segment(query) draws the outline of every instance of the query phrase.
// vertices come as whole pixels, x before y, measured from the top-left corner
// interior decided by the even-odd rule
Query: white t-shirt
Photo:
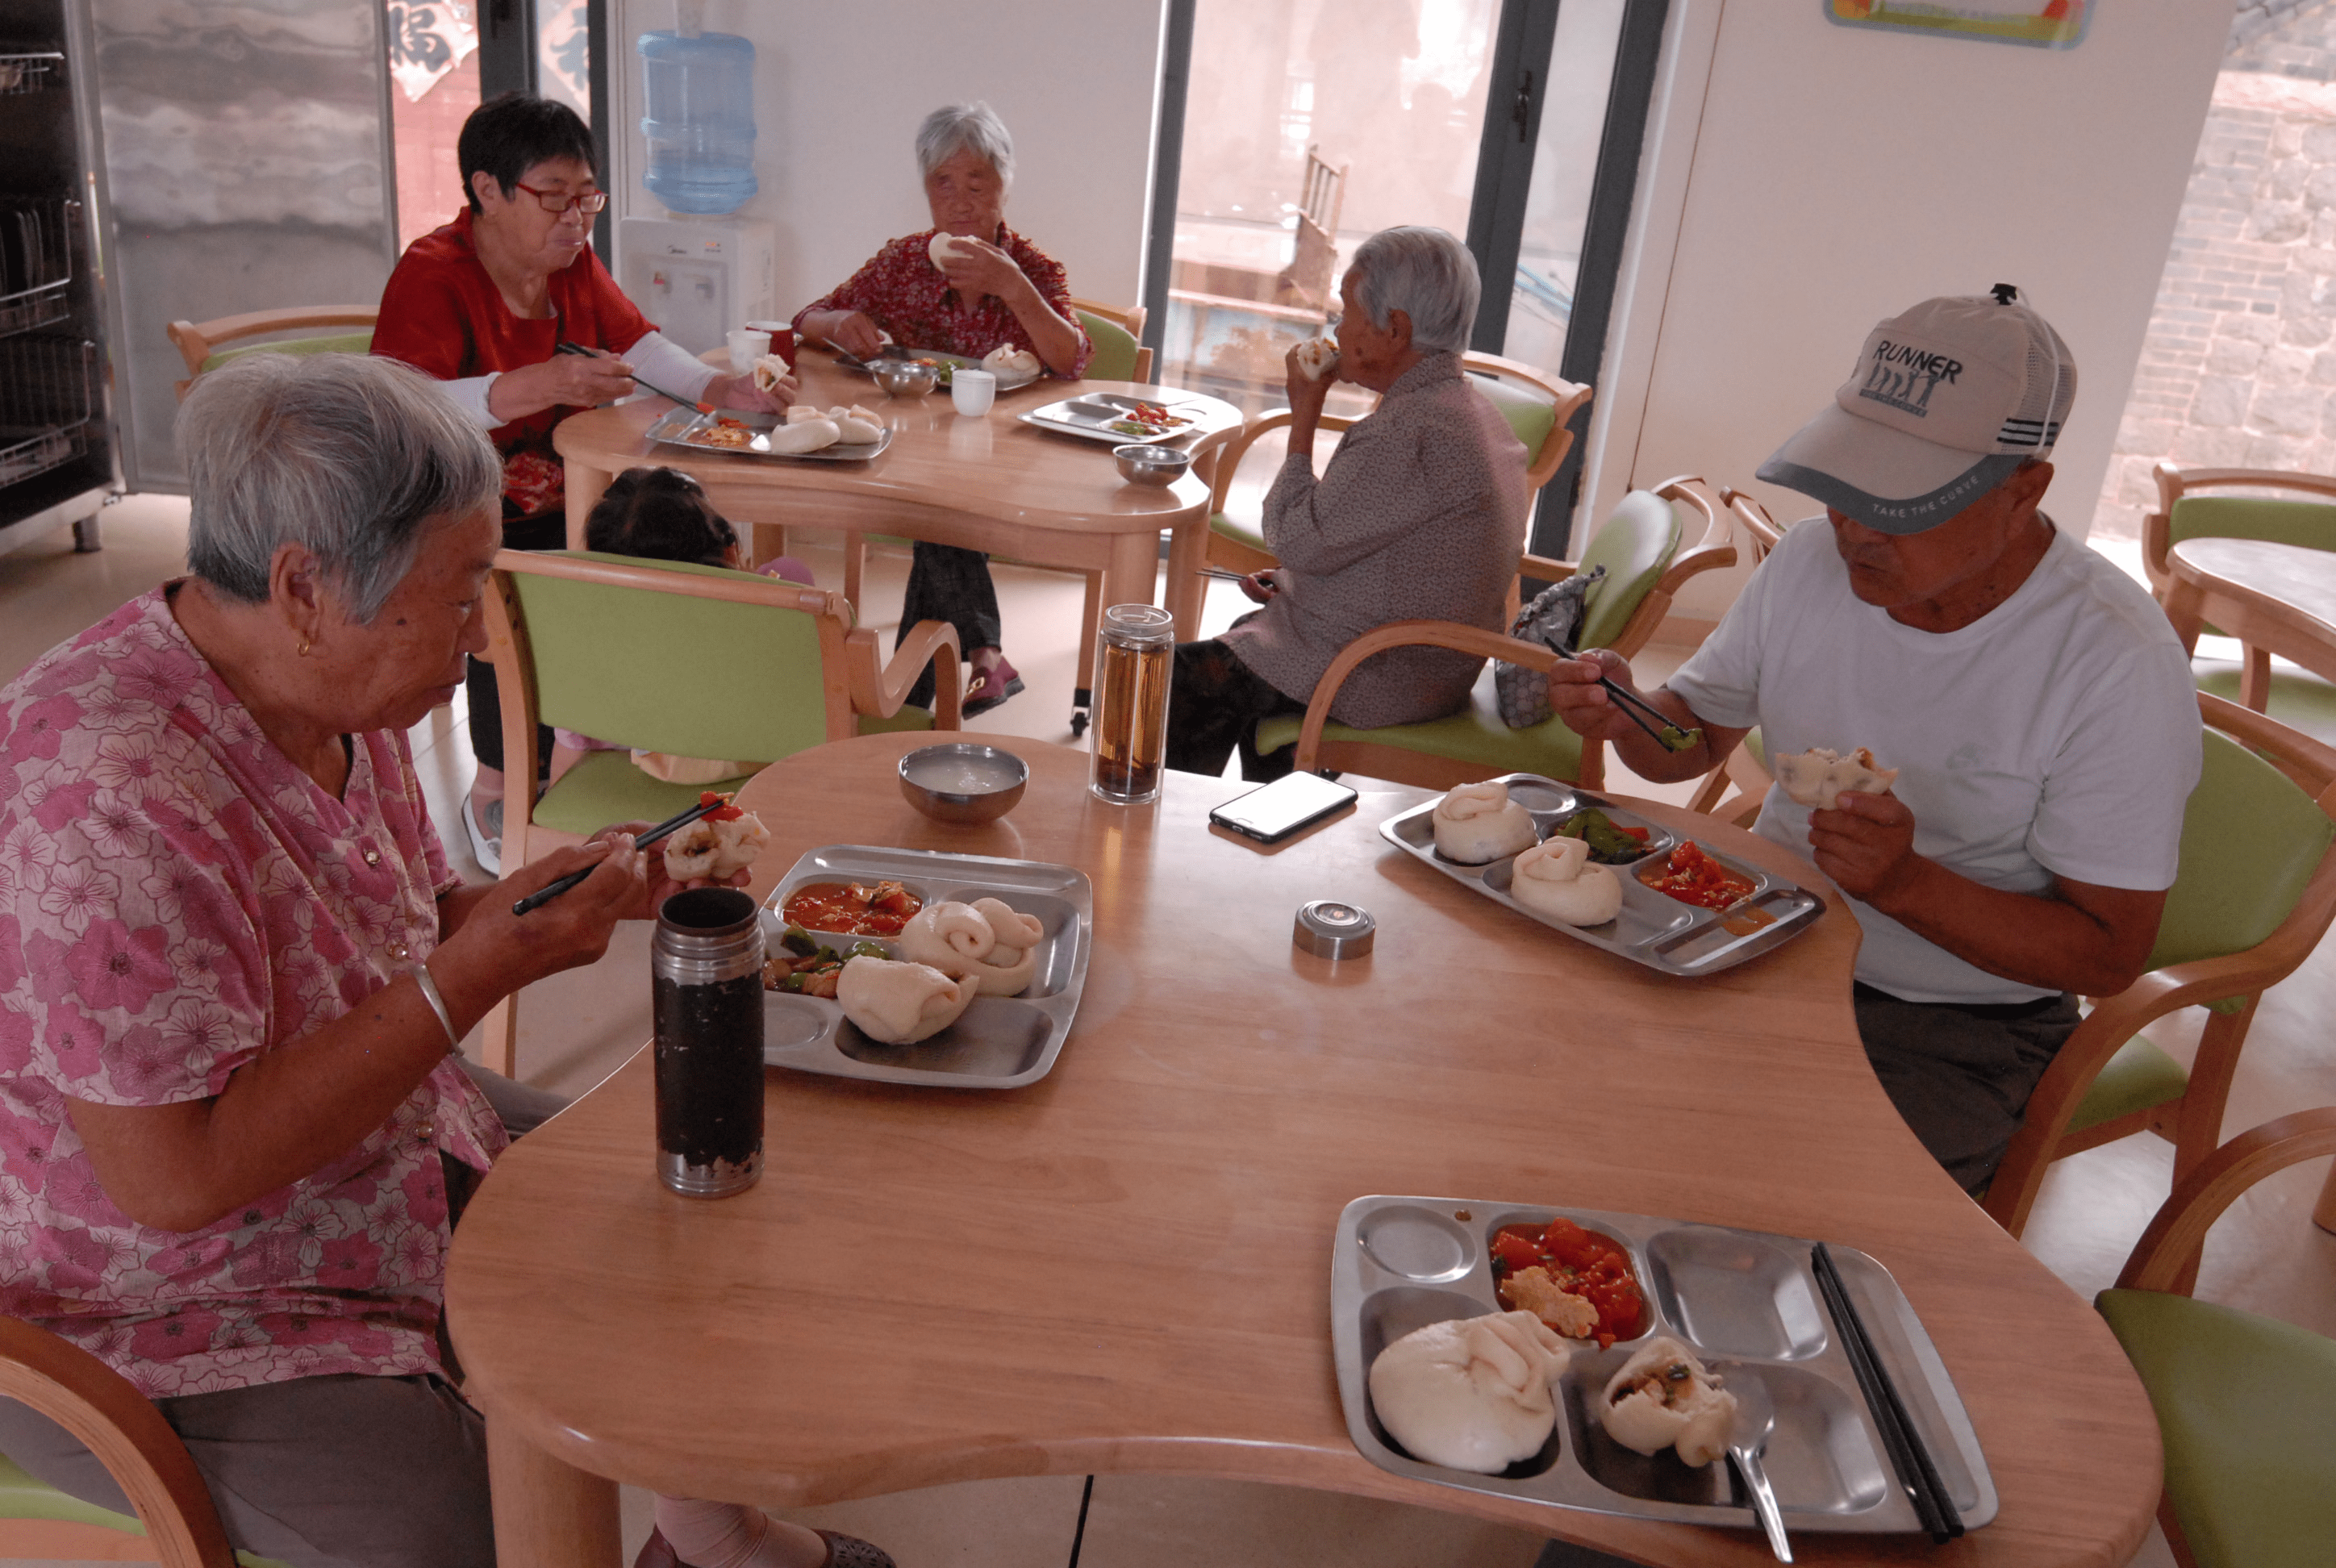
[[[1828,524],[1819,517],[1790,530],[1714,632],[1669,684],[1704,721],[1729,727],[1759,726],[1767,755],[1868,747],[1881,766],[1900,770],[1893,792],[1915,816],[1914,851],[1983,885],[2027,894],[2047,891],[2055,876],[2107,887],[2156,891],[2174,882],[2184,810],[2201,771],[2200,718],[2189,662],[2158,605],[2109,561],[2062,531],[2014,595],[1971,626],[1940,635],[1906,627],[1854,598]],[[2052,994],[1977,969],[1858,901],[1850,901],[1864,932],[1856,978],[1908,1001],[2010,1003]],[[1806,856],[1809,810],[1771,787],[1754,831]]]

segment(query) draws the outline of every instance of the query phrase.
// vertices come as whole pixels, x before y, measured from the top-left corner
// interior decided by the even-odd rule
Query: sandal
[[[1025,683],[1012,665],[1001,657],[997,663],[976,670],[972,683],[968,686],[961,707],[962,716],[970,718],[992,710],[1025,689]]]

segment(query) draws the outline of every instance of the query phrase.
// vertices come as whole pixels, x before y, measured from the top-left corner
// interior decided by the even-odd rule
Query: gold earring
[[[304,638],[299,641],[297,651],[299,657],[306,657],[309,654],[312,645],[309,640]]]

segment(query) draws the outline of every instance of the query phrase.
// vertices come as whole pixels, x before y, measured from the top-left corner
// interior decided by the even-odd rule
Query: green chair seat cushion
[[[1525,449],[1528,467],[1540,453],[1554,425],[1555,404],[1537,389],[1517,385],[1479,374],[1469,375],[1470,384],[1499,411]]]
[[[1489,664],[1478,679],[1467,707],[1454,715],[1423,723],[1360,729],[1333,722],[1324,726],[1324,740],[1382,745],[1482,765],[1493,773],[1530,772],[1572,782],[1580,776],[1582,739],[1555,716],[1525,729],[1510,729],[1500,717]],[[1276,716],[1259,722],[1256,745],[1260,755],[1269,755],[1296,743],[1303,724],[1300,716]]]
[[[1137,339],[1116,323],[1082,309],[1075,312],[1095,349],[1084,374],[1087,377],[1103,380],[1133,381],[1141,346]]]
[[[2165,1292],[2110,1290],[2097,1297],[2097,1305],[2136,1368],[2157,1416],[2165,1445],[2166,1489],[2200,1568],[2323,1568],[2336,1553],[2336,1341],[2274,1320]]]
[[[709,784],[676,784],[655,779],[633,765],[627,750],[590,752],[539,798],[531,817],[535,823],[555,832],[588,836],[612,823],[629,821],[660,822],[695,804],[703,790],[735,791],[750,774]],[[930,710],[905,706],[890,718],[860,716],[860,734],[931,729],[934,721]]]
[[[373,336],[372,328],[347,333],[279,340],[236,346],[212,354],[205,359],[200,369],[207,373],[239,357],[257,353],[272,353],[302,355],[323,353],[366,354],[370,350]]]
[[[2202,776],[2185,813],[2179,850],[2179,868],[2146,968],[2150,969],[2244,950],[2263,941],[2292,911],[2336,833],[2336,826],[2303,791],[2265,760],[2216,731],[2205,731]]]
[[[1584,572],[1602,564],[1608,576],[1590,594],[1576,646],[1582,648],[1610,647],[1669,566],[1679,547],[1682,531],[1677,506],[1649,491],[1632,491],[1625,495],[1583,551],[1577,568]]]
[[[2145,1037],[2136,1036],[2125,1043],[2102,1067],[2071,1116],[2067,1131],[2072,1134],[2179,1099],[2186,1093],[2189,1077],[2180,1064]]]
[[[77,1499],[30,1475],[4,1456],[0,1456],[0,1520],[38,1520],[92,1525],[142,1538],[147,1534],[143,1525],[134,1515],[119,1513]],[[241,1568],[289,1568],[278,1561],[239,1551],[235,1555]]]
[[[2199,495],[2177,499],[2168,516],[2168,544],[2201,537],[2222,537],[2255,540],[2336,551],[2336,504],[2239,496]]]
[[[1221,511],[1211,514],[1210,528],[1215,532],[1260,551],[1267,550],[1260,522],[1234,519]]]

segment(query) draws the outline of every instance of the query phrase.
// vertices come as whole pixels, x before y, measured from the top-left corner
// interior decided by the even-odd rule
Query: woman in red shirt
[[[900,346],[979,357],[1001,346],[1029,351],[1055,375],[1076,380],[1093,355],[1093,346],[1078,324],[1062,267],[1003,224],[1002,212],[1014,169],[1011,135],[986,103],[946,105],[926,118],[915,143],[934,228],[889,242],[843,285],[803,309],[793,323],[805,337],[865,358],[879,351],[885,332]],[[946,619],[956,627],[974,674],[962,710],[968,718],[991,709],[1024,688],[1022,679],[1002,655],[1000,615],[984,553],[920,541],[915,545],[900,634],[924,618]],[[928,248],[934,235],[946,232],[958,241],[945,268],[930,259]],[[923,706],[932,700],[933,677],[930,666],[907,700]]]
[[[594,178],[589,131],[572,110],[551,101],[510,93],[482,105],[467,119],[457,145],[468,206],[455,219],[409,246],[384,289],[372,352],[405,362],[438,379],[491,439],[502,461],[503,544],[515,549],[559,549],[565,543],[563,468],[551,441],[554,426],[570,414],[632,394],[634,368],[670,393],[743,409],[782,413],[792,396],[792,383],[766,397],[747,376],[722,375],[661,336],[621,292],[588,244],[591,218],[608,203]],[[464,803],[464,823],[481,865],[498,875],[502,791],[501,721],[492,664],[469,663],[470,732],[480,769]],[[560,355],[562,340],[602,352],[600,358]]]

